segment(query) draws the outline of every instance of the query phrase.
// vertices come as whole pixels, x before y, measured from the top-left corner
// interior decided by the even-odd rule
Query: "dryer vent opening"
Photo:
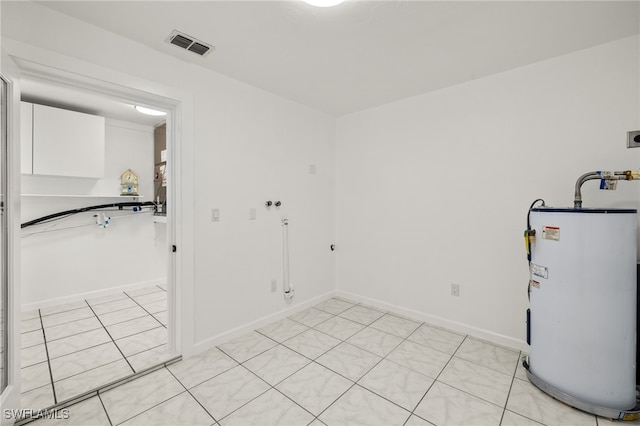
[[[174,29],[171,34],[167,38],[165,41],[169,43],[184,49],[188,50],[201,56],[205,56],[209,53],[215,49],[215,47],[199,40],[193,37],[180,32]]]

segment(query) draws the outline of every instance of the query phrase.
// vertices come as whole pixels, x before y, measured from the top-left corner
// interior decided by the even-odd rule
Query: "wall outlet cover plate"
[[[629,148],[633,148],[640,147],[640,130],[635,130],[637,131],[631,131],[627,132],[627,147]]]

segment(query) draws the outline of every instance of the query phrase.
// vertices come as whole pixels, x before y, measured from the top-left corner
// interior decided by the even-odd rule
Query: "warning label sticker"
[[[550,240],[559,241],[560,227],[544,226],[542,230],[542,238],[548,240]]]
[[[615,179],[615,172],[611,171],[600,171],[599,174],[604,178],[600,180],[600,190],[616,190],[617,186],[618,180]]]
[[[618,181],[617,180],[601,179],[600,184],[600,189],[603,190],[616,190]]]
[[[530,266],[532,275],[547,279],[548,277],[548,268],[544,266],[537,265],[533,263],[532,262]]]

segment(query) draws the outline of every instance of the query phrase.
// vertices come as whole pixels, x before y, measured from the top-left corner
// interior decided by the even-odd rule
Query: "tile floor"
[[[391,426],[450,425],[610,425],[614,422],[578,411],[550,398],[529,383],[519,360],[522,353],[342,299],[334,298],[292,316],[242,336],[190,358],[167,366],[115,388],[99,392],[97,396],[70,407],[68,425],[310,425],[314,426],[377,425]],[[41,419],[32,424],[41,426],[52,420]]]
[[[43,409],[70,399],[86,392],[159,364],[172,357],[167,350],[167,301],[166,290],[158,285],[121,293],[22,313],[22,371],[21,409]]]

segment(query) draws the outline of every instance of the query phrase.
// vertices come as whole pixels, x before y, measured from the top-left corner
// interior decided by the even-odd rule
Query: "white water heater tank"
[[[628,209],[568,209],[541,207],[530,210],[531,227],[536,233],[531,255],[531,273],[529,333],[530,344],[529,372],[542,382],[580,402],[582,407],[596,406],[620,410],[631,410],[636,404],[636,317],[637,210]]]

